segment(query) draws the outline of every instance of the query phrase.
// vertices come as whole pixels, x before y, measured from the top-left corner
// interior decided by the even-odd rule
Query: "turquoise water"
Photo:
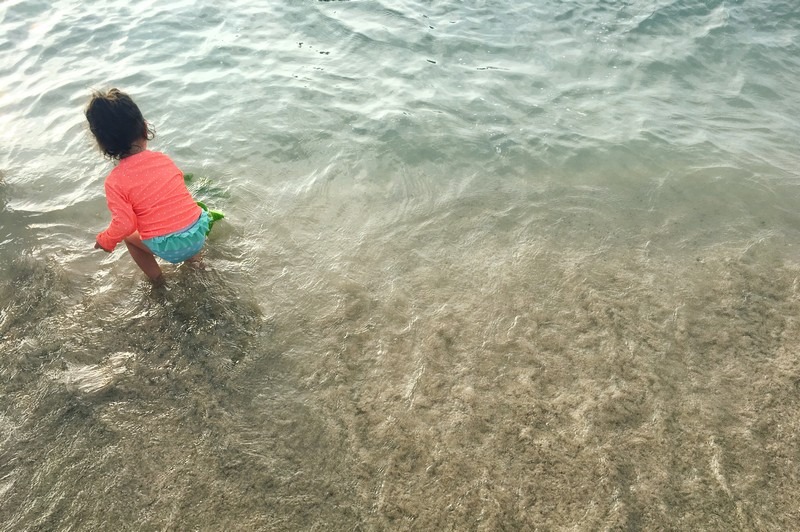
[[[797,523],[800,344],[800,174],[800,8],[790,1],[501,2],[345,1],[265,2],[46,2],[5,0],[0,6],[0,397],[0,521],[7,530],[598,530],[787,530]],[[228,214],[212,234],[203,270],[165,265],[167,289],[152,289],[122,249],[108,255],[92,250],[94,236],[109,221],[101,185],[111,166],[93,146],[82,112],[92,89],[113,86],[129,91],[158,132],[150,147],[168,153],[182,169],[199,177],[191,184],[197,197]]]

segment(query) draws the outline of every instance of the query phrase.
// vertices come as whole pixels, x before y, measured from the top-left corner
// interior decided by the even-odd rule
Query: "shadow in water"
[[[248,357],[256,340],[270,332],[257,303],[221,272],[183,268],[172,274],[167,288],[154,289],[145,281],[131,285],[120,279],[90,292],[62,274],[57,263],[25,257],[8,261],[7,280],[0,285],[0,353],[0,394],[8,400],[0,419],[0,520],[12,527],[62,527],[65,514],[80,521],[82,512],[71,513],[70,504],[56,502],[86,489],[99,493],[119,483],[120,497],[155,497],[160,487],[152,485],[161,473],[144,470],[187,453],[186,447],[213,432],[215,440],[226,437],[226,421],[239,402],[236,381],[240,363]],[[85,471],[80,476],[93,479],[90,486],[76,487],[75,467]],[[122,511],[107,517],[113,522],[130,522],[135,516]],[[163,455],[141,456],[148,449]]]

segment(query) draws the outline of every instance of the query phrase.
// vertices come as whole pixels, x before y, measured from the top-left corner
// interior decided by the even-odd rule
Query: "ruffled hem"
[[[170,262],[175,263],[182,262],[198,253],[205,243],[206,235],[209,229],[209,215],[203,210],[198,220],[186,229],[166,235],[151,238],[143,241],[154,254]]]

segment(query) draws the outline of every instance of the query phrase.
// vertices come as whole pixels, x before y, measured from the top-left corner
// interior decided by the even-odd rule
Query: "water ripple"
[[[573,528],[790,529],[797,494],[781,458],[797,446],[786,428],[796,423],[797,263],[800,246],[798,176],[800,18],[795,1],[777,1],[509,2],[333,1],[215,4],[208,1],[61,3],[8,0],[0,7],[0,145],[0,394],[10,399],[0,415],[0,520],[12,529],[91,528],[344,529],[451,528],[536,529],[560,523]],[[158,133],[152,144],[197,177],[193,191],[227,213],[211,235],[203,270],[165,265],[167,289],[151,289],[122,248],[109,255],[91,251],[94,236],[107,221],[101,182],[112,166],[95,148],[81,112],[92,89],[115,86],[130,91]],[[751,480],[773,476],[772,489]]]

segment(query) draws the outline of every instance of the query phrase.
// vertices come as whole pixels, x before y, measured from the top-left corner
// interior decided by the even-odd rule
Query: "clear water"
[[[654,530],[786,530],[799,522],[800,398],[800,229],[800,9],[794,0],[685,0],[537,2],[471,1],[139,2],[6,0],[0,4],[0,486],[0,522],[6,530]],[[122,249],[109,256],[92,249],[94,236],[108,221],[101,183],[111,166],[94,148],[81,114],[91,89],[113,86],[129,91],[158,130],[153,146],[196,175],[195,194],[229,215],[213,233],[203,270],[166,266],[167,290],[153,290]]]

